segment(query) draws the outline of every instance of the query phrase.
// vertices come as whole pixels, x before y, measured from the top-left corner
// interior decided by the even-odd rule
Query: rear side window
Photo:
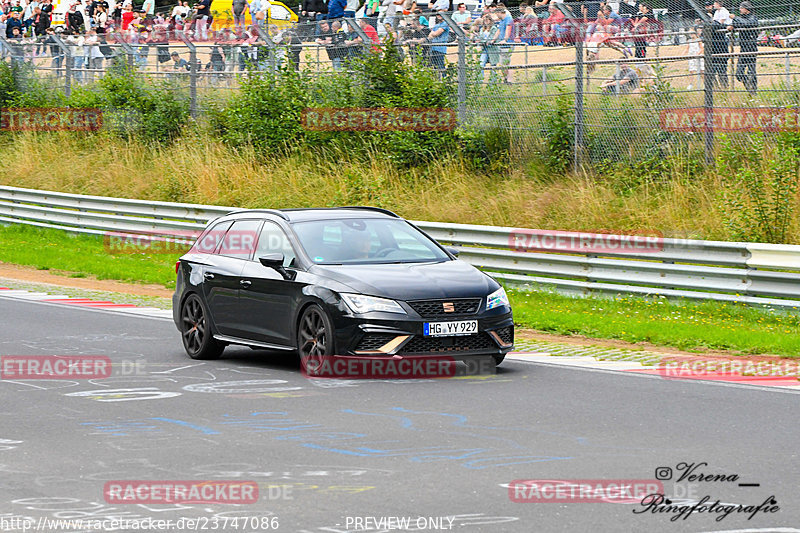
[[[232,221],[225,221],[216,224],[209,230],[203,233],[193,246],[189,253],[202,253],[213,254],[223,239],[226,233],[232,224]]]
[[[226,234],[218,253],[223,256],[241,259],[248,259],[252,256],[262,220],[239,220],[234,222]]]

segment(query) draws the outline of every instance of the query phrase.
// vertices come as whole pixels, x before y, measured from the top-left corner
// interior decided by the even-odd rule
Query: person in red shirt
[[[542,33],[545,46],[555,46],[561,43],[567,31],[567,29],[564,24],[566,19],[564,15],[555,5],[551,4],[549,7],[550,16],[545,20],[542,26]]]
[[[359,25],[364,32],[374,45],[371,48],[373,52],[380,52],[380,41],[376,29],[370,24],[369,19],[363,17],[359,19]],[[347,46],[354,46],[364,44],[360,36],[356,36],[354,39],[346,41],[343,44]]]
[[[122,23],[121,30],[127,30],[134,17],[133,8],[132,4],[126,4],[123,9],[122,18]]]

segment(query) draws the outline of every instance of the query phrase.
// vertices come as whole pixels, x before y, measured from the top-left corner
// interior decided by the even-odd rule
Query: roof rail
[[[376,207],[366,206],[341,206],[337,207],[319,207],[297,208],[288,208],[280,210],[286,212],[305,211],[324,210],[349,209],[358,209],[369,210],[378,212],[389,215],[396,218],[402,218],[395,213],[386,209]]]
[[[287,215],[279,210],[273,209],[238,209],[228,213],[224,216],[241,213],[249,213],[256,212],[267,213],[275,215],[280,217],[283,219],[288,221],[289,219]]]
[[[383,208],[368,206],[342,206],[341,209],[359,209],[370,210],[380,212],[391,216],[397,218],[401,218],[397,214],[389,210]]]

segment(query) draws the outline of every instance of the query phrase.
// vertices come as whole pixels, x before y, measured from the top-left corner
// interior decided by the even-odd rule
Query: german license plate
[[[475,334],[478,330],[478,320],[469,320],[467,321],[436,322],[424,323],[423,332],[424,336],[457,336]]]

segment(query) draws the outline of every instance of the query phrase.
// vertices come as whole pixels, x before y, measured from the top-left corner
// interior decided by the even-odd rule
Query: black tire
[[[501,355],[497,355],[493,356],[493,358],[495,362],[495,366],[498,366],[503,362],[505,358],[505,354]]]
[[[192,359],[203,360],[212,360],[220,357],[224,349],[225,345],[214,339],[211,330],[207,310],[200,297],[195,294],[190,294],[184,301],[181,308],[181,335],[185,351]]]
[[[318,304],[312,304],[304,310],[298,323],[297,332],[297,350],[302,369],[307,363],[311,359],[334,355],[334,342],[335,332],[331,321],[327,314]]]

